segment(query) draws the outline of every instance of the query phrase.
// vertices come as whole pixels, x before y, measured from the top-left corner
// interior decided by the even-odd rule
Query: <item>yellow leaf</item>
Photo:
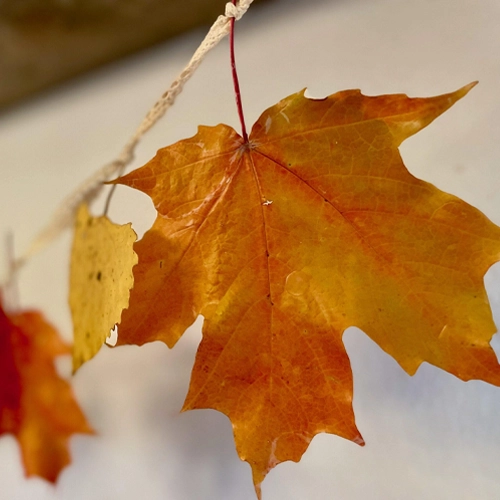
[[[122,225],[113,224],[106,216],[96,218],[90,215],[86,205],[82,204],[77,214],[71,262],[69,299],[74,327],[73,372],[97,353],[109,335],[110,330],[120,321],[122,310],[128,307],[130,290],[133,286],[132,268],[137,262],[137,256],[133,250],[136,235],[130,224]]]

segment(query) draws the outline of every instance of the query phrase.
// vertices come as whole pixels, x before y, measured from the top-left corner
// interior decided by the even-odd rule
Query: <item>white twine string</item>
[[[231,17],[239,20],[246,12],[254,0],[240,0],[237,4],[227,3],[225,9],[225,14],[219,16],[196,51],[187,65],[173,82],[168,89],[149,111],[131,138],[116,159],[105,165],[82,183],[78,188],[65,198],[48,223],[35,238],[29,248],[20,258],[16,259],[13,272],[23,266],[29,258],[44,248],[59,236],[63,231],[72,226],[76,210],[84,200],[89,203],[94,200],[104,187],[103,183],[124,171],[125,167],[133,161],[135,149],[142,137],[164,116],[166,112],[174,103],[177,97],[182,91],[186,83],[190,79],[205,57],[223,38],[229,34]]]

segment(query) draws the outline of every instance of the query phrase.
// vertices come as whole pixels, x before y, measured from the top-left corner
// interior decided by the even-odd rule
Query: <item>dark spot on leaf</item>
[[[162,259],[159,263],[159,267],[162,268],[163,267],[163,263]]]
[[[102,274],[100,271],[98,272],[96,277],[98,281],[101,281],[102,275]]]

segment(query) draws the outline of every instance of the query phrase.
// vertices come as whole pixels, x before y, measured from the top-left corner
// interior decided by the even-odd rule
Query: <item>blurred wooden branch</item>
[[[223,13],[226,0],[0,0],[0,110],[52,85],[63,81],[89,70],[202,24],[211,24],[219,14]]]

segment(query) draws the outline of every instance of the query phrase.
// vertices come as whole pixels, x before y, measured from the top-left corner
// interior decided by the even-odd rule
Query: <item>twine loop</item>
[[[238,2],[236,5],[231,2],[227,2],[225,8],[225,17],[230,19],[233,18],[237,21],[241,18],[248,9],[249,5],[243,5],[244,2]]]

